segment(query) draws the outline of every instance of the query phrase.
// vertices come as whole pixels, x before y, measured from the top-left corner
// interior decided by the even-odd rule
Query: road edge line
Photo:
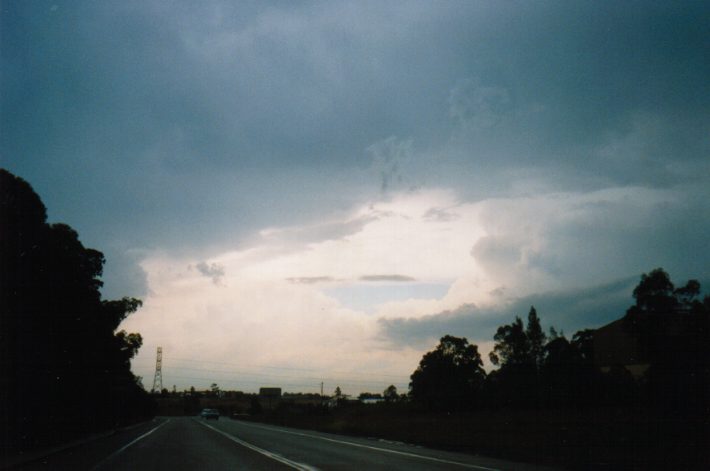
[[[171,421],[168,419],[152,429],[136,438],[127,444],[112,453],[93,467],[90,469],[93,471],[98,469],[106,463],[127,449],[134,444],[153,433],[164,425]]]
[[[52,447],[22,452],[18,455],[13,454],[11,457],[4,457],[6,461],[0,463],[0,471],[8,471],[26,466],[72,449],[100,440],[113,436],[117,433],[139,427],[155,420],[155,417],[146,420],[119,428],[107,430],[88,435],[68,442],[62,443]]]
[[[406,456],[436,462],[487,471],[500,471],[499,469],[466,463],[427,456],[418,454],[361,444],[315,435],[270,427],[256,424],[246,421],[240,421],[240,422],[257,428],[261,428],[278,432],[322,440],[357,447]]]

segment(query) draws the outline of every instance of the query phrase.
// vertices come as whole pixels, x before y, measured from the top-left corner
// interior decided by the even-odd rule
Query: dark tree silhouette
[[[576,333],[570,342],[563,336],[559,336],[547,342],[544,348],[544,358],[540,373],[544,401],[549,406],[555,407],[562,406],[588,406],[595,400],[594,392],[599,380],[599,375],[593,361],[592,330],[584,330]]]
[[[574,334],[572,338],[571,345],[573,346],[580,357],[581,361],[585,364],[593,364],[594,358],[594,349],[593,345],[594,331],[593,329],[583,329]]]
[[[438,346],[432,351],[424,355],[418,367],[411,376],[410,389],[410,394],[413,399],[430,409],[454,411],[476,406],[486,377],[481,358],[476,345],[469,344],[466,338],[459,338],[448,335],[441,338]]]
[[[383,395],[384,398],[386,402],[395,402],[398,400],[399,396],[397,390],[397,389],[394,385],[390,385],[384,390]]]
[[[642,274],[640,284],[633,290],[633,296],[636,300],[635,308],[642,312],[646,313],[661,314],[668,313],[676,307],[677,301],[674,295],[674,286],[670,279],[669,275],[661,268],[653,269],[649,274]]]
[[[0,372],[0,407],[8,425],[3,428],[5,443],[24,448],[52,440],[64,432],[82,432],[104,428],[120,421],[149,413],[150,403],[130,371],[130,361],[142,343],[141,335],[115,331],[123,319],[140,306],[140,301],[130,298],[114,301],[102,301],[99,290],[104,258],[101,252],[83,247],[75,231],[65,224],[46,224],[46,208],[28,183],[0,168]]]
[[[676,289],[669,276],[661,267],[641,276],[640,284],[632,292],[637,302],[628,309],[624,321],[624,328],[638,340],[641,347],[641,359],[650,365],[647,375],[650,396],[656,409],[662,409],[674,414],[681,410],[694,413],[708,414],[707,404],[710,404],[710,297],[706,296],[703,301],[699,300],[701,288],[698,280],[689,280],[685,286]]]
[[[529,362],[529,356],[530,348],[522,321],[518,316],[513,323],[499,327],[494,337],[495,343],[494,349],[489,355],[491,362],[495,365],[499,365],[503,366],[524,364]]]
[[[537,312],[534,307],[531,306],[528,316],[528,321],[526,330],[526,334],[530,350],[530,354],[531,360],[538,369],[543,364],[545,353],[544,349],[546,341],[546,336],[543,332]]]
[[[528,315],[527,327],[524,327],[521,319],[517,316],[512,324],[499,326],[494,337],[495,342],[494,349],[489,355],[491,362],[495,365],[499,365],[503,368],[508,367],[526,365],[531,366],[536,369],[540,367],[544,361],[546,337],[542,329],[536,309],[532,305]]]
[[[545,359],[546,351],[546,336],[543,331],[535,308],[531,306],[528,316],[527,327],[524,327],[522,320],[517,316],[512,324],[499,326],[494,337],[494,348],[489,356],[492,363],[501,367],[491,374],[489,389],[494,400],[499,403],[532,405],[539,401],[541,393],[540,377],[539,373]]]

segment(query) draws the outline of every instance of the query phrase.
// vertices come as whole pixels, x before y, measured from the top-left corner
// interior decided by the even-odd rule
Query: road
[[[544,468],[469,455],[435,450],[374,439],[356,438],[225,419],[217,421],[188,417],[157,418],[141,426],[83,444],[18,468],[24,471],[45,470],[93,470],[100,471],[123,470],[197,470],[201,471],[216,470],[368,470],[511,470],[530,471]]]

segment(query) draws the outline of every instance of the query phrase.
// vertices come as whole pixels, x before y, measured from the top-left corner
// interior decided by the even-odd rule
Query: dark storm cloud
[[[637,276],[590,288],[538,294],[511,300],[500,308],[480,308],[473,304],[465,304],[454,310],[437,313],[418,318],[379,319],[383,337],[398,345],[420,347],[447,334],[462,336],[477,342],[491,341],[498,326],[512,322],[516,316],[526,319],[531,306],[535,307],[545,330],[554,325],[558,332],[562,329],[569,338],[577,331],[586,328],[595,328],[621,317],[633,302],[631,294],[634,286],[639,282]]]
[[[142,298],[148,295],[147,274],[140,265],[142,253],[124,249],[116,248],[112,248],[103,251],[105,256],[106,262],[104,271],[110,273],[110,278],[103,277],[110,283],[108,287],[102,290],[103,297],[107,299],[118,299],[124,296],[130,296]]]
[[[637,187],[606,190],[575,195],[563,194],[489,202],[481,212],[481,224],[487,233],[472,245],[470,254],[487,274],[505,279],[512,276],[522,281],[539,274],[565,287],[601,284],[620,275],[632,275],[660,265],[680,278],[707,277],[707,257],[703,241],[710,230],[710,209],[703,195],[704,191],[689,184],[685,189],[655,190]]]
[[[300,225],[385,193],[423,185],[453,187],[466,200],[546,189],[588,191],[611,186],[681,187],[689,206],[709,197],[710,114],[709,7],[707,2],[364,2],[286,4],[258,2],[57,2],[7,2],[0,17],[0,109],[0,164],[30,182],[46,203],[51,220],[70,223],[88,245],[107,251],[106,272],[106,290],[119,295],[145,292],[144,277],[129,250],[161,248],[209,257],[208,250],[242,244],[249,234],[264,227]],[[689,219],[672,216],[684,232],[708,233],[708,224],[684,212]],[[490,259],[510,256],[505,240],[478,249]],[[697,251],[672,245],[670,251]]]

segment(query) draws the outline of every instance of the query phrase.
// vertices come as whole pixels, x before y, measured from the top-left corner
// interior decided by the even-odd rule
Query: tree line
[[[66,224],[47,224],[46,208],[28,182],[0,168],[0,420],[0,440],[12,448],[24,449],[44,445],[84,433],[100,430],[148,416],[152,413],[153,404],[130,370],[130,362],[142,344],[141,334],[116,331],[123,319],[142,305],[140,300],[127,297],[117,300],[103,300],[100,292],[102,271],[105,260],[101,252],[83,246],[76,231]]]
[[[643,373],[634,375],[627,364],[602,364],[600,348],[610,348],[601,344],[601,332],[590,329],[579,330],[570,339],[552,328],[545,334],[535,307],[531,307],[525,322],[518,316],[511,323],[498,327],[493,339],[494,347],[488,358],[497,368],[486,374],[478,347],[466,339],[448,335],[441,338],[437,347],[424,355],[411,377],[409,394],[411,399],[425,409],[448,412],[500,407],[535,408],[610,406],[643,407],[660,413],[679,414],[702,414],[707,418],[710,405],[710,296],[701,297],[700,282],[691,280],[681,287],[675,287],[668,274],[659,267],[642,277],[632,294],[635,300],[618,323],[623,339],[632,343],[633,362],[642,367]]]

